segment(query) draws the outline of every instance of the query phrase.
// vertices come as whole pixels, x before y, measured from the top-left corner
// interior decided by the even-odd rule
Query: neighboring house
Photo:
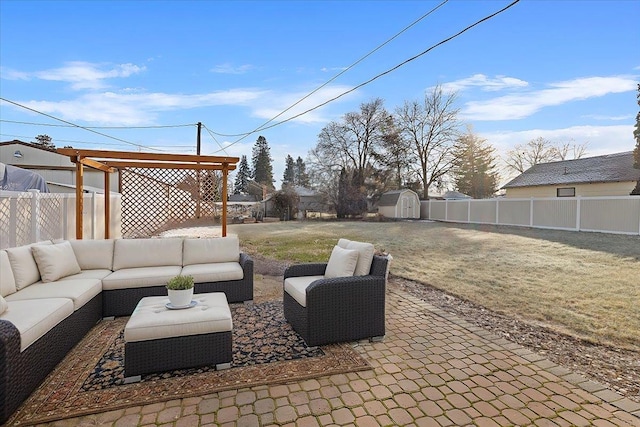
[[[420,218],[420,201],[417,193],[409,189],[389,191],[381,196],[378,202],[378,213],[389,218],[409,218],[416,219]]]
[[[35,172],[44,178],[49,185],[50,191],[55,192],[58,187],[54,184],[70,185],[75,187],[76,181],[75,165],[68,156],[62,155],[55,151],[17,140],[0,142],[0,162]],[[104,189],[104,173],[90,168],[84,168],[83,182],[85,186]],[[119,192],[119,184],[118,173],[113,173],[110,179],[110,191]]]
[[[502,187],[506,192],[506,198],[555,197],[596,196],[626,196],[630,194],[640,177],[640,169],[633,168],[633,151],[625,152],[594,157],[539,164],[533,166]]]
[[[456,200],[471,199],[471,196],[455,191],[446,191],[441,197],[440,195],[440,199],[449,200]]]
[[[299,197],[298,208],[298,219],[302,219],[305,218],[308,212],[328,212],[328,207],[323,198],[322,195],[310,189],[296,185],[293,189]],[[262,209],[265,217],[272,217],[276,216],[275,209],[275,205],[272,199],[274,193],[270,193],[265,199],[261,201]]]
[[[258,197],[254,195],[250,194],[233,194],[228,197],[228,202],[233,203],[231,202],[252,203],[256,203],[260,201]]]

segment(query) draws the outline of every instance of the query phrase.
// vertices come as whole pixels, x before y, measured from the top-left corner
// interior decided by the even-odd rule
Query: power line
[[[247,136],[256,132],[270,129],[295,119],[306,114],[326,105],[348,94],[353,92],[362,87],[396,70],[410,62],[428,53],[434,49],[456,38],[469,30],[482,23],[489,20],[507,10],[519,2],[521,0],[514,0],[513,2],[501,9],[477,21],[451,36],[437,43],[420,53],[383,72],[360,84],[328,100],[298,114],[286,119],[265,127],[260,127],[250,133],[244,134],[243,137],[227,145],[227,148],[239,142]]]
[[[81,127],[84,129],[144,129],[167,128],[172,128],[187,127],[196,126],[196,124],[181,124],[177,125],[162,125],[140,126],[89,126]],[[51,124],[30,122],[8,120],[4,119],[0,119],[0,122],[4,122],[9,123],[31,125],[37,126],[60,127],[64,127],[71,128],[78,127],[80,126],[74,125]]]
[[[134,143],[118,138],[97,131],[89,128],[74,124],[74,123],[61,119],[43,112],[34,109],[23,105],[13,101],[0,97],[0,100],[4,101],[19,107],[45,116],[50,118],[67,124],[73,127],[86,130],[93,133],[100,135],[104,137],[118,141],[130,145],[143,148],[162,152],[166,150],[162,150]]]
[[[69,143],[87,145],[94,145],[117,146],[122,146],[125,144],[117,143],[101,142],[97,142],[74,140],[60,139],[56,138],[52,138],[52,142],[57,143],[59,142],[64,143]],[[34,138],[31,136],[23,135],[19,135],[0,133],[0,136],[16,138],[29,139]],[[163,147],[168,148],[188,148],[193,146],[191,145],[163,145]]]
[[[214,134],[207,126],[203,124],[203,126],[207,131],[211,137],[218,145],[218,146],[222,149],[218,151],[224,151],[227,156],[229,155],[226,151],[226,149],[216,138]]]
[[[366,54],[324,83],[282,111],[255,129],[251,132],[236,134],[228,134],[214,133],[219,136],[228,137],[245,137],[261,130],[266,129],[265,126],[293,108],[338,78],[376,52],[385,46],[437,10],[450,0],[444,0],[438,5],[417,19],[390,38]]]

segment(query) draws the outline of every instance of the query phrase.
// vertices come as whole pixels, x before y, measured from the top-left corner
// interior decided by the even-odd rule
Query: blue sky
[[[637,111],[636,89],[640,74],[640,1],[564,1],[522,0],[510,9],[378,79],[322,107],[283,124],[241,138],[233,135],[251,132],[327,82],[443,2],[439,1],[232,1],[69,1],[0,1],[0,93],[3,98],[83,127],[112,126],[95,130],[112,138],[77,128],[16,123],[63,124],[53,119],[0,101],[0,140],[33,140],[37,134],[48,134],[57,146],[135,151],[156,151],[196,154],[196,122],[203,122],[202,154],[249,156],[259,134],[265,136],[271,149],[278,188],[287,154],[304,157],[316,145],[319,132],[329,122],[378,97],[383,99],[390,112],[407,101],[423,99],[426,90],[438,84],[457,93],[460,117],[502,153],[539,136],[558,143],[588,144],[588,156],[632,150],[635,144],[632,133]],[[475,22],[507,6],[511,1],[449,1],[274,121],[278,122],[329,100],[420,53]]]

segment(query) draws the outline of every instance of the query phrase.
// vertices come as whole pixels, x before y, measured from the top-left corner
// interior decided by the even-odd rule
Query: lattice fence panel
[[[10,219],[11,218],[10,211],[10,204],[11,206],[10,198],[0,198],[0,248],[6,248],[12,246],[11,238]]]
[[[63,194],[48,194],[39,199],[39,207],[38,218],[40,234],[40,240],[60,239],[64,237],[63,226],[63,206],[65,201]]]
[[[220,201],[220,197],[222,184],[221,173],[213,171],[203,171],[180,169],[127,168],[121,171],[122,187],[122,235],[126,238],[148,237],[192,219],[199,218],[219,218],[219,210],[215,202]]]

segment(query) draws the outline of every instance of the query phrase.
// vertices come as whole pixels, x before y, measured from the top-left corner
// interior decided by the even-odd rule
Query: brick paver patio
[[[273,426],[458,426],[640,426],[640,405],[549,361],[541,356],[438,309],[394,287],[387,292],[387,334],[384,341],[376,343],[362,342],[354,343],[355,347],[374,367],[373,371],[336,375],[287,384],[247,388],[93,415],[47,424],[54,426]]]

